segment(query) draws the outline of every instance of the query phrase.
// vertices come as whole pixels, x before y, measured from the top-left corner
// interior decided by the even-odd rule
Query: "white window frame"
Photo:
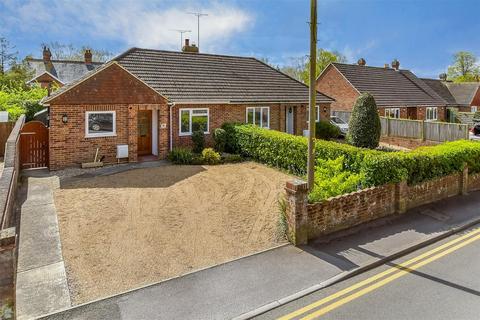
[[[262,110],[261,112],[263,116],[263,110],[267,110],[268,115],[267,118],[267,126],[264,126],[263,123],[263,117],[261,116],[260,126],[261,128],[270,129],[270,107],[260,106],[256,107],[247,107],[246,110],[245,117],[246,115],[245,122],[248,124],[254,124],[255,126],[255,109],[259,108]],[[249,123],[248,120],[248,116],[249,110],[253,110],[253,123]]]
[[[116,111],[112,110],[113,111],[86,111],[85,114],[85,137],[87,138],[108,137],[116,136]],[[110,133],[90,133],[89,130],[89,122],[88,124],[90,114],[112,114],[113,116],[112,132]]]
[[[398,119],[400,118],[400,108],[385,108],[385,117],[389,118]],[[393,113],[393,117],[392,115]]]
[[[207,130],[203,132],[205,133],[203,134],[209,134],[210,124],[209,126],[210,121],[209,108],[180,108],[178,113],[179,117],[178,121],[179,129],[179,135],[182,136],[188,136],[192,135],[192,117],[196,116],[198,115],[193,115],[193,111],[206,111],[207,119]],[[189,113],[189,132],[182,132],[182,125],[181,121],[182,119],[181,114],[182,116],[182,111],[188,111]],[[204,117],[204,114],[200,115]]]
[[[320,106],[318,105],[316,105],[315,109],[316,117],[316,121],[314,122],[320,122]],[[307,113],[307,123],[309,123],[310,119],[310,115],[309,108],[308,106],[306,107]]]
[[[471,112],[477,112],[478,110],[478,106],[471,106]]]
[[[437,121],[438,119],[438,107],[427,107],[425,111],[425,121]],[[429,111],[433,112],[432,113],[432,117],[429,117]],[[434,114],[434,118],[433,116]]]

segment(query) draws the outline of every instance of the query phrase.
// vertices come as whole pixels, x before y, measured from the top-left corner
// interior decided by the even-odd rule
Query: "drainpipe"
[[[170,102],[172,103],[168,103],[169,109],[169,150],[172,151],[173,147],[173,122],[172,124],[173,118],[173,107],[175,106],[175,102]]]

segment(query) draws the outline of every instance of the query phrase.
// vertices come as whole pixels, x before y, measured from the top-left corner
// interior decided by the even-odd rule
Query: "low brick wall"
[[[13,218],[13,207],[17,185],[19,169],[19,142],[20,132],[25,120],[25,116],[23,114],[17,121],[6,143],[5,149],[4,166],[3,172],[0,176],[0,230],[13,226],[14,223]]]
[[[395,184],[390,184],[379,187],[369,188],[348,194],[335,197],[329,199],[321,202],[307,205],[308,217],[308,238],[314,238],[336,231],[354,226],[374,219],[383,217],[394,213],[396,208],[395,203]]]
[[[341,230],[347,229],[360,224],[395,214],[403,214],[409,209],[461,194],[465,194],[469,191],[480,190],[480,174],[468,175],[468,167],[461,172],[427,181],[409,187],[405,181],[395,184],[390,184],[366,189],[328,199],[320,202],[307,204],[307,186],[305,182],[296,180],[294,184],[287,182],[286,191],[287,204],[286,213],[289,240],[296,244],[306,244],[309,240]]]
[[[396,137],[386,136],[381,136],[380,141],[387,144],[399,146],[404,148],[413,149],[423,146],[431,146],[440,144],[440,142],[431,141],[419,139],[407,138]]]

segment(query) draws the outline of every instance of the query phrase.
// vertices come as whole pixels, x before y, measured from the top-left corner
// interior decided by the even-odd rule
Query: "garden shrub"
[[[225,154],[223,155],[222,156],[222,161],[225,163],[236,163],[241,162],[244,160],[242,156],[238,154]]]
[[[221,159],[221,158],[220,154],[213,149],[211,148],[205,148],[202,152],[202,158],[204,163],[212,165],[220,163]]]
[[[368,93],[363,93],[356,101],[353,107],[352,114],[349,123],[349,130],[347,136],[347,141],[351,144],[357,147],[368,148],[373,149],[378,147],[381,133],[381,125],[375,100],[372,95]]]
[[[317,139],[320,139],[329,140],[333,138],[338,138],[341,134],[341,132],[339,128],[328,121],[324,120],[322,120],[318,122],[317,121],[316,126],[315,135]]]
[[[236,154],[240,153],[240,150],[237,141],[235,127],[241,125],[240,123],[226,122],[228,123],[223,123],[221,129],[225,130],[226,136],[226,138],[225,151],[229,153]]]
[[[309,202],[317,202],[335,196],[356,191],[361,187],[363,176],[361,173],[355,173],[344,169],[344,160],[342,156],[338,158],[333,160],[324,160],[320,159],[316,161],[314,186],[308,196]]]
[[[215,150],[216,150],[221,153],[225,151],[225,147],[227,142],[227,134],[225,130],[221,128],[216,128],[213,133],[214,140],[215,144]]]
[[[194,153],[189,149],[180,147],[176,147],[178,148],[173,148],[173,150],[169,153],[168,158],[172,163],[177,164],[193,164],[196,157]]]
[[[198,130],[193,132],[191,137],[193,144],[193,152],[197,153],[201,153],[203,151],[205,144],[205,138],[204,133],[202,130]]]
[[[460,141],[450,142],[435,146],[423,147],[407,152],[385,152],[356,147],[331,141],[315,140],[315,155],[317,160],[335,160],[341,157],[344,171],[360,175],[362,187],[378,186],[388,183],[395,183],[405,179],[409,184],[413,184],[461,171],[466,163],[472,173],[480,172],[480,142],[472,141]],[[234,126],[236,139],[235,143],[240,148],[241,154],[263,163],[284,169],[294,174],[302,176],[306,173],[307,151],[307,138],[288,134],[272,130],[264,129],[250,125]]]

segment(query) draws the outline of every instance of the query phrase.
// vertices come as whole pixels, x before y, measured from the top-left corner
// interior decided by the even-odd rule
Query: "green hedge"
[[[462,170],[465,162],[469,167],[470,172],[480,172],[480,143],[473,141],[460,141],[450,142],[435,146],[419,148],[409,152],[387,152],[365,149],[330,141],[316,140],[316,159],[327,160],[333,160],[343,156],[343,170],[361,174],[363,187],[394,183],[406,178],[409,184],[413,184]],[[234,126],[234,143],[240,150],[242,154],[263,163],[285,169],[297,175],[302,175],[306,174],[307,148],[307,138],[295,136],[277,131],[264,129],[249,125]]]

